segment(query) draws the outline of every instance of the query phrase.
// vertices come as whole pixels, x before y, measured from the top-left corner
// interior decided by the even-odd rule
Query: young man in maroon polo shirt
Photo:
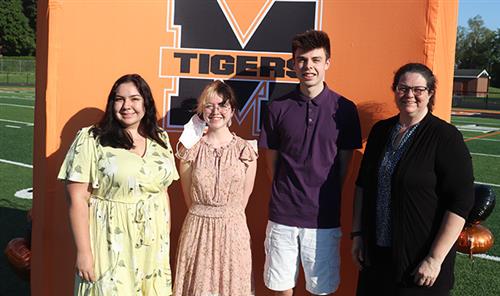
[[[340,224],[340,205],[341,187],[353,150],[361,147],[361,132],[356,106],[349,100],[329,89],[324,80],[326,71],[330,66],[330,42],[327,34],[321,31],[312,30],[295,36],[292,45],[294,68],[300,83],[294,91],[268,104],[268,116],[264,121],[258,145],[265,150],[268,167],[273,179],[265,246],[266,256],[264,279],[266,286],[278,295],[292,295],[298,273],[299,262],[302,262],[306,281],[306,288],[312,295],[329,295],[337,289],[339,282],[339,244],[341,235]]]

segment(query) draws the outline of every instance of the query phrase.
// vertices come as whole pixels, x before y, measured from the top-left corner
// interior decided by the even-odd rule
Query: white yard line
[[[484,134],[490,132],[488,131],[484,131],[475,129],[459,128],[458,129],[459,131],[464,132],[473,132],[480,133]]]
[[[472,155],[482,156],[489,157],[493,157],[500,158],[500,155],[489,154],[479,153],[469,153]]]
[[[5,163],[14,165],[28,168],[33,168],[33,165],[29,164],[26,164],[18,162],[2,159],[0,159],[0,160],[1,163]]]
[[[5,126],[5,127],[18,129],[21,128],[20,126],[6,125]]]
[[[498,184],[488,183],[475,181],[474,183],[480,184],[482,185],[486,185],[494,187],[500,187],[500,185]]]
[[[480,258],[493,261],[500,262],[500,257],[484,254],[475,254],[477,255],[473,255],[473,257]]]
[[[7,122],[12,123],[23,124],[29,126],[34,126],[34,124],[29,122],[16,121],[14,120],[0,119],[1,122]]]
[[[27,96],[23,98],[24,97],[20,97],[4,96],[0,95],[0,99],[18,100],[31,101],[35,101],[34,97],[28,96]]]
[[[482,125],[478,125],[477,123],[470,121],[466,121],[452,120],[452,123],[466,124],[471,125],[471,124],[479,126],[500,126],[500,124],[498,123],[493,122],[483,123]]]
[[[34,106],[22,105],[12,104],[4,103],[0,103],[0,105],[7,106],[17,107],[26,108],[34,109],[35,108]]]
[[[482,126],[473,124],[469,124],[467,125],[456,125],[456,128],[461,131],[477,132],[486,133],[495,132],[499,130],[500,130],[500,128],[496,127]]]
[[[479,258],[492,261],[500,262],[500,257],[484,254],[473,254],[473,258]],[[467,254],[465,254],[458,252],[457,253],[464,256],[470,256]]]

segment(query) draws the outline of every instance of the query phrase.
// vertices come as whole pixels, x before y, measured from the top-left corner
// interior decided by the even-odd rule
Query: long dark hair
[[[167,150],[167,146],[158,134],[163,131],[158,127],[156,115],[156,109],[152,93],[150,88],[146,81],[138,74],[126,74],[118,79],[113,85],[108,96],[105,112],[102,119],[91,130],[95,138],[97,138],[102,146],[109,146],[115,148],[123,148],[128,150],[133,148],[134,144],[130,134],[123,128],[116,118],[114,113],[114,103],[118,87],[124,83],[133,83],[143,98],[145,113],[139,124],[138,133],[143,137],[152,139]]]

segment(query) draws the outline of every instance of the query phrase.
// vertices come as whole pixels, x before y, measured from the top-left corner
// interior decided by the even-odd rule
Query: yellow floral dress
[[[75,295],[103,296],[122,295],[171,295],[171,274],[169,260],[169,231],[170,215],[165,191],[172,181],[179,178],[166,131],[161,133],[161,137],[167,145],[167,150],[151,139],[147,139],[146,151],[143,157],[124,149],[101,146],[89,131],[89,127],[80,130],[69,150],[59,172],[58,179],[91,184],[92,191],[89,201],[89,219],[91,247],[94,259],[94,270],[97,281],[92,283],[81,280],[79,276],[75,277]]]

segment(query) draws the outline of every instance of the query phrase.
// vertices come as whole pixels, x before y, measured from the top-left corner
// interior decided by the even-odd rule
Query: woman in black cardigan
[[[431,70],[423,64],[406,64],[396,72],[392,85],[399,114],[375,124],[370,133],[358,176],[353,216],[352,249],[353,260],[360,270],[357,295],[449,295],[453,285],[453,274],[455,254],[454,244],[464,224],[473,202],[473,172],[470,154],[459,131],[452,125],[431,114],[434,101],[436,80]]]

